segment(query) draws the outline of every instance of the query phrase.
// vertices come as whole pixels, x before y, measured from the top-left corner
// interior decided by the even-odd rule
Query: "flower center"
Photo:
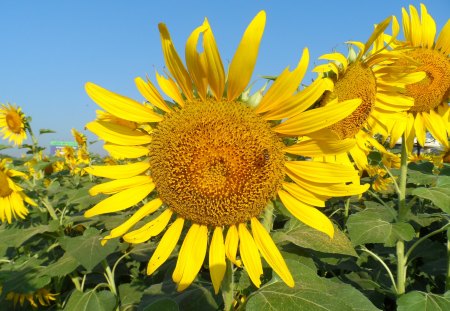
[[[17,134],[21,133],[22,127],[22,119],[20,115],[15,111],[8,111],[8,113],[6,115],[6,122],[8,127],[10,131],[16,134]]]
[[[449,97],[450,93],[450,61],[447,56],[437,51],[423,48],[417,48],[406,54],[421,64],[417,67],[417,71],[423,71],[426,73],[426,77],[419,82],[411,84],[406,86],[406,95],[414,98],[414,106],[409,109],[410,112],[424,112],[429,111],[437,107]]]
[[[9,186],[6,174],[2,171],[0,169],[0,197],[6,197],[12,193],[12,189]]]
[[[357,98],[361,98],[362,102],[354,112],[344,119],[329,127],[340,139],[353,138],[361,129],[365,124],[370,114],[375,103],[376,93],[376,79],[371,69],[358,62],[349,65],[349,66],[344,74],[336,81],[333,92],[327,92],[321,102],[321,106],[324,106],[337,97],[339,101],[343,101]]]
[[[254,113],[252,109],[236,102],[205,102],[195,101],[186,104],[184,108],[166,115],[164,120],[160,122],[152,134],[152,141],[150,147],[150,155],[151,173],[160,197],[170,208],[184,218],[199,224],[214,226],[230,225],[245,222],[251,218],[259,215],[270,199],[274,197],[284,178],[284,162],[283,143],[271,129],[269,124]]]

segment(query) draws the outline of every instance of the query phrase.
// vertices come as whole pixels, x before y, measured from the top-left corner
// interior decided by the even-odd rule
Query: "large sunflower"
[[[276,80],[255,109],[241,101],[241,95],[251,78],[265,24],[265,12],[260,12],[249,25],[230,64],[227,79],[212,31],[207,20],[190,35],[186,45],[186,69],[176,51],[165,24],[159,25],[164,56],[170,76],[156,75],[159,86],[176,104],[168,104],[150,81],[136,79],[137,88],[149,102],[143,105],[131,99],[114,93],[88,82],[85,88],[90,97],[113,117],[104,114],[102,118],[87,124],[87,128],[107,142],[108,148],[121,157],[140,158],[139,162],[121,165],[93,166],[87,169],[89,173],[114,180],[93,187],[89,192],[93,195],[103,193],[112,195],[86,212],[87,217],[124,210],[143,200],[147,202],[126,221],[107,235],[104,241],[121,236],[129,243],[142,243],[159,234],[168,226],[148,264],[147,273],[151,274],[167,260],[177,244],[185,224],[189,228],[180,249],[173,277],[180,291],[189,286],[201,268],[209,246],[209,268],[214,288],[217,294],[225,272],[226,258],[238,266],[244,266],[254,284],[259,288],[262,272],[260,253],[287,285],[294,286],[294,281],[279,251],[258,218],[270,200],[278,196],[291,213],[306,224],[333,237],[334,228],[330,220],[313,206],[323,207],[325,200],[332,196],[345,196],[364,192],[368,187],[359,185],[357,170],[339,164],[305,161],[306,157],[287,159],[286,152],[311,157],[329,153],[333,154],[348,147],[348,142],[329,144],[312,140],[286,147],[285,140],[317,131],[344,118],[359,104],[359,100],[352,100],[342,104],[306,111],[329,86],[326,82],[316,83],[314,87],[298,93],[296,91],[307,69],[308,53],[306,49],[297,67],[292,71],[286,69]],[[159,208],[161,213],[136,230],[127,232],[146,216],[156,213]],[[203,53],[199,53],[196,46],[202,34]]]
[[[27,138],[26,131],[27,121],[25,116],[21,110],[21,108],[14,105],[8,104],[3,104],[0,108],[0,132],[3,133],[3,139],[8,139],[9,141],[13,141],[15,145],[21,145],[23,141]]]
[[[6,222],[11,223],[14,218],[19,218],[24,219],[28,213],[28,209],[24,206],[24,201],[31,205],[36,206],[35,202],[23,193],[23,189],[14,182],[10,177],[25,177],[25,174],[15,170],[9,169],[5,166],[8,162],[7,158],[0,161],[0,218],[1,222]]]
[[[414,98],[414,105],[407,110],[407,118],[398,119],[393,126],[396,131],[393,142],[405,132],[408,150],[412,149],[414,138],[417,138],[418,143],[424,147],[427,130],[444,146],[449,148],[448,137],[450,130],[449,122],[450,74],[450,19],[445,25],[436,40],[436,23],[427,11],[425,4],[421,4],[421,18],[415,6],[409,5],[410,14],[402,7],[402,18],[405,41],[396,41],[397,49],[401,51],[410,59],[409,63],[417,64],[417,71],[422,71],[426,73],[426,77],[419,82],[407,86],[405,95]],[[409,61],[403,60],[399,65],[407,65]]]
[[[367,169],[368,165],[367,155],[374,148],[388,156],[393,156],[377,140],[373,138],[373,134],[378,133],[388,136],[392,130],[392,119],[400,115],[406,115],[406,110],[413,106],[413,99],[404,95],[406,85],[423,79],[425,73],[419,72],[411,72],[411,68],[395,66],[391,65],[401,57],[398,52],[387,50],[384,42],[384,31],[392,20],[393,39],[398,34],[399,28],[397,19],[389,17],[375,27],[375,29],[366,43],[354,41],[350,41],[351,46],[349,58],[338,52],[323,55],[319,58],[333,61],[332,62],[317,66],[313,71],[324,72],[326,77],[331,78],[334,82],[334,89],[326,92],[319,102],[320,106],[328,106],[333,103],[357,98],[361,98],[361,103],[356,110],[347,117],[340,121],[319,132],[322,137],[326,137],[325,132],[330,131],[341,140],[356,139],[356,144],[348,152],[359,170]],[[344,161],[349,158],[340,156],[335,160]],[[354,51],[354,47],[360,50],[357,55]]]

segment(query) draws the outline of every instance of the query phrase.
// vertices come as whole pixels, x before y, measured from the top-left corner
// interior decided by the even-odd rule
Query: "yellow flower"
[[[80,149],[81,148],[86,148],[87,146],[87,139],[85,135],[77,131],[76,129],[72,128],[71,133],[72,131],[72,135],[74,138]]]
[[[121,165],[93,166],[85,169],[92,175],[114,179],[89,189],[92,196],[102,193],[112,195],[85,212],[86,217],[121,211],[137,204],[145,199],[150,200],[142,206],[125,222],[110,232],[103,241],[122,236],[128,243],[142,243],[166,230],[148,264],[147,273],[152,274],[167,260],[177,244],[185,224],[189,228],[180,249],[173,277],[180,292],[192,283],[202,266],[209,246],[209,267],[214,290],[218,293],[226,268],[226,258],[238,266],[244,266],[255,286],[260,287],[262,272],[260,253],[287,285],[294,286],[294,281],[283,258],[258,218],[270,200],[278,196],[291,213],[306,224],[333,237],[334,230],[331,221],[314,206],[323,207],[327,198],[363,193],[368,187],[359,185],[358,171],[343,165],[292,159],[288,161],[286,153],[308,157],[332,153],[343,147],[339,142],[329,147],[310,138],[306,143],[292,144],[293,138],[313,133],[346,117],[359,104],[359,100],[348,101],[340,106],[327,107],[306,111],[318,98],[308,89],[295,93],[309,65],[307,48],[295,70],[286,69],[276,80],[256,107],[251,107],[240,99],[251,78],[265,24],[265,13],[261,11],[247,28],[229,68],[227,79],[211,28],[207,20],[192,32],[186,43],[186,69],[174,47],[165,24],[159,25],[165,62],[170,74],[168,77],[155,73],[159,87],[176,103],[168,104],[152,83],[139,78],[135,80],[138,89],[151,106],[114,93],[92,83],[86,83],[87,93],[98,105],[117,118],[125,119],[136,124],[134,129],[115,120],[97,120],[86,125],[88,129],[107,142],[109,149],[129,159],[142,158],[139,162]],[[141,219],[151,214],[148,224],[129,232]],[[203,53],[197,51],[198,41],[202,34]],[[288,147],[283,139],[291,137]]]
[[[367,169],[368,163],[367,156],[373,148],[388,156],[389,152],[372,136],[377,133],[388,136],[390,132],[392,120],[400,114],[404,114],[413,104],[413,99],[402,95],[405,90],[405,84],[417,81],[424,78],[424,73],[408,73],[409,68],[391,66],[391,63],[400,57],[397,52],[387,51],[384,42],[384,32],[392,19],[392,26],[393,38],[398,34],[399,28],[397,19],[389,17],[375,27],[375,29],[366,43],[352,41],[348,42],[359,49],[357,56],[351,47],[350,59],[338,52],[322,55],[319,59],[325,59],[333,62],[317,66],[313,71],[326,73],[326,80],[332,79],[335,86],[326,92],[320,102],[320,106],[328,106],[341,101],[357,98],[361,98],[361,103],[357,109],[347,117],[326,129],[342,140],[350,142],[355,139],[356,143],[348,152],[359,170]],[[326,161],[345,161],[345,156],[338,159],[328,157]],[[324,129],[318,134],[325,138],[329,136]],[[391,157],[396,156],[390,153]]]
[[[7,104],[3,104],[0,108],[0,132],[3,133],[3,139],[8,139],[9,141],[13,141],[15,145],[21,145],[24,139],[28,138],[27,137],[25,129],[27,125],[27,120],[20,107],[18,109],[15,105]]]
[[[409,16],[405,8],[402,9],[403,29],[405,41],[396,43],[413,62],[418,64],[417,71],[422,71],[426,73],[426,77],[421,81],[407,86],[405,95],[414,98],[414,105],[407,111],[407,118],[398,119],[393,126],[397,133],[392,139],[393,144],[404,133],[406,134],[408,150],[412,150],[415,136],[420,144],[424,146],[427,129],[444,147],[449,147],[448,136],[450,130],[449,121],[450,75],[450,19],[445,25],[436,40],[436,25],[432,17],[428,13],[425,5],[421,4],[421,18],[413,5],[409,6],[410,12]],[[409,64],[403,61],[399,65]]]
[[[28,213],[28,209],[24,206],[24,201],[31,205],[36,206],[35,202],[23,193],[23,189],[14,182],[10,177],[19,177],[26,178],[25,174],[18,171],[6,168],[6,164],[10,161],[6,159],[0,160],[0,218],[1,222],[6,222],[11,223],[13,219],[18,218],[24,219]]]
[[[48,290],[43,288],[31,293],[22,293],[10,292],[6,294],[6,300],[13,301],[15,307],[19,303],[22,308],[27,300],[33,308],[38,308],[38,303],[42,306],[49,306],[52,302],[56,300],[55,296],[58,294],[53,294]]]

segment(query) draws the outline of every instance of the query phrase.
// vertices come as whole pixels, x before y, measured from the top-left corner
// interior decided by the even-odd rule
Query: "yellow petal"
[[[193,89],[192,82],[189,75],[182,62],[173,44],[169,33],[167,28],[165,24],[161,23],[158,26],[160,33],[162,48],[165,60],[166,65],[170,72],[177,82],[183,91],[183,93],[189,100],[193,100],[193,96],[192,89]]]
[[[101,107],[110,113],[115,116],[129,121],[140,122],[160,122],[163,118],[151,109],[130,98],[112,92],[92,83],[88,82],[85,86],[86,91],[90,98]]]
[[[302,177],[303,179],[321,183],[342,183],[349,182],[353,180],[358,177],[358,172],[353,167],[335,163],[318,162],[306,161],[286,161],[285,164],[286,168],[295,174]]]
[[[177,85],[170,77],[166,78],[158,73],[159,72],[156,72],[156,76],[157,82],[160,87],[166,95],[170,97],[173,100],[180,106],[184,106],[184,100],[179,90]]]
[[[361,99],[357,98],[357,99],[348,100],[337,104],[329,104],[328,106],[314,109],[304,112],[280,124],[273,128],[275,132],[286,135],[299,136],[305,135],[312,132],[317,131],[333,124],[343,119],[352,113],[361,103]]]
[[[450,54],[450,18],[446,23],[444,27],[442,29],[436,42],[435,49],[439,50],[445,54],[445,55]]]
[[[421,3],[420,5],[421,9],[421,13],[422,35],[422,42],[424,47],[428,48],[432,48],[434,43],[436,32],[436,24],[434,20],[428,13],[425,5]]]
[[[315,208],[304,203],[296,199],[286,192],[281,189],[278,194],[282,202],[289,212],[299,220],[311,227],[326,234],[332,239],[334,235],[334,228],[330,220],[325,215]]]
[[[136,244],[142,243],[148,241],[152,237],[159,235],[162,232],[169,222],[171,218],[173,213],[170,209],[166,209],[157,217],[140,228],[136,230],[130,232],[123,236],[124,240],[129,243]],[[150,211],[155,210],[163,203],[161,202],[157,201],[151,204],[153,205],[148,207]],[[130,226],[127,230],[131,227]]]
[[[113,158],[119,159],[132,158],[130,159],[138,158],[143,156],[147,156],[149,152],[149,148],[142,146],[123,146],[109,143],[105,143],[103,147]]]
[[[422,46],[422,30],[420,22],[419,15],[416,9],[413,5],[410,5],[409,8],[410,9],[411,35],[412,45],[418,47]]]
[[[203,225],[192,224],[186,236],[180,251],[175,269],[172,278],[178,284],[177,291],[182,291],[188,287],[193,281],[202,267],[207,248],[207,241],[208,231],[207,226]]]
[[[177,218],[173,224],[169,228],[164,235],[160,241],[148,264],[147,269],[147,275],[151,275],[155,271],[166,261],[172,252],[176,245],[180,237],[183,228],[184,220],[183,218]]]
[[[239,237],[240,243],[239,248],[241,257],[245,268],[251,280],[256,287],[259,288],[261,284],[260,278],[263,273],[260,256],[258,250],[257,246],[250,233],[247,229],[245,224],[241,223],[239,225]]]
[[[153,105],[166,112],[171,112],[170,108],[168,107],[163,98],[152,83],[149,80],[145,81],[142,78],[138,77],[135,80],[136,87],[137,87],[139,91],[145,99]]]
[[[196,87],[199,95],[205,102],[206,99],[206,95],[208,83],[207,74],[207,69],[202,62],[200,54],[197,51],[198,41],[200,34],[205,32],[208,27],[205,23],[202,26],[198,27],[192,32],[187,41],[185,51],[186,64],[189,71]]]
[[[225,242],[225,250],[227,258],[233,263],[237,266],[240,267],[241,265],[241,261],[236,259],[237,249],[238,251],[239,238],[238,231],[235,225],[231,225],[228,229]]]
[[[104,240],[107,240],[124,235],[127,231],[143,218],[150,214],[154,212],[161,206],[163,202],[158,198],[157,198],[144,205],[122,224],[112,230],[109,235],[104,237]],[[130,243],[134,243],[131,240]]]
[[[207,62],[207,71],[208,81],[210,85],[212,91],[216,99],[221,99],[222,97],[225,86],[225,75],[223,66],[219,51],[218,50],[213,33],[206,18],[204,24],[207,27],[204,33],[203,38],[203,47],[205,55]]]
[[[213,238],[212,236],[209,252],[209,265],[211,278],[214,288],[215,294],[218,294],[221,284],[225,274],[226,268],[225,252],[225,248],[222,229],[221,227],[217,227],[214,229]]]
[[[411,38],[411,28],[409,16],[405,8],[402,8],[402,20],[403,32],[406,40],[410,42],[412,41]]]
[[[280,109],[280,104],[287,100],[291,98],[299,86],[302,79],[306,71],[309,61],[309,53],[307,48],[304,48],[302,56],[296,68],[291,72],[286,68],[281,75],[277,77],[277,78],[273,84],[264,96],[258,106],[255,110],[256,113],[262,113],[274,109]]]
[[[254,216],[251,220],[251,225],[252,233],[255,242],[260,252],[267,262],[273,269],[289,287],[294,287],[294,281],[292,276],[283,258],[271,237],[264,227],[260,223]]]
[[[424,146],[425,142],[426,134],[425,126],[425,122],[422,116],[422,115],[426,113],[420,113],[419,111],[415,117],[414,127],[417,139],[417,140],[421,146]]]
[[[287,153],[305,156],[308,157],[319,157],[327,155],[333,155],[349,151],[357,142],[353,139],[335,140],[331,140],[323,141],[325,140],[307,139],[285,148],[284,151]]]
[[[93,186],[89,191],[90,195],[94,196],[101,193],[106,194],[113,194],[133,187],[142,185],[147,184],[152,184],[153,182],[151,176],[140,175],[129,178],[120,179],[107,182]]]
[[[143,161],[145,162],[139,162],[130,164],[118,165],[93,166],[85,168],[86,172],[95,176],[104,177],[112,179],[129,178],[138,175],[142,173],[150,168],[150,163]]]
[[[432,110],[428,113],[424,113],[422,114],[426,127],[430,132],[433,136],[435,138],[443,145],[447,147],[448,147],[448,141],[446,123],[440,115],[433,110]]]
[[[130,146],[141,145],[147,144],[151,142],[151,136],[147,133],[142,132],[138,130],[133,130],[125,126],[109,122],[103,121],[94,121],[87,124],[85,127],[95,134],[101,139],[114,144],[126,146]]]
[[[229,67],[227,96],[230,101],[236,99],[243,91],[248,84],[252,75],[258,54],[260,42],[264,31],[266,19],[266,15],[264,11],[260,11],[251,22],[244,33],[244,34]]]
[[[319,59],[323,59],[335,61],[341,64],[342,64],[344,73],[346,71],[348,64],[347,58],[342,54],[340,53],[332,53],[328,54],[325,54],[319,57]]]
[[[390,17],[387,18],[377,25],[376,25],[375,29],[366,43],[365,43],[363,55],[366,51],[368,51],[370,47],[373,43],[379,36],[383,34],[383,33],[390,23],[392,18]]]
[[[138,203],[146,197],[154,188],[154,183],[150,184],[146,184],[127,189],[117,193],[100,202],[90,209],[85,212],[85,217],[92,217],[98,215],[120,211],[128,208]]]
[[[298,185],[294,183],[290,182],[283,182],[283,188],[296,198],[310,205],[316,206],[319,207],[325,207],[325,202],[329,197],[327,196],[315,194],[306,190]]]

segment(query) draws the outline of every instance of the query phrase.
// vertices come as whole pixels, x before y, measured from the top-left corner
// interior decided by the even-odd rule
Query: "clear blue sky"
[[[142,101],[134,85],[134,78],[148,74],[154,82],[155,68],[161,73],[164,63],[157,24],[162,21],[167,25],[179,54],[184,56],[185,42],[192,30],[203,22],[204,17],[208,17],[216,38],[225,66],[229,63],[247,25],[259,10],[266,10],[267,22],[254,75],[255,80],[260,75],[277,75],[286,67],[296,65],[304,47],[308,47],[311,55],[310,70],[319,56],[335,49],[345,51],[344,42],[350,40],[365,41],[373,30],[373,25],[390,15],[396,15],[401,22],[401,7],[410,4],[419,5],[419,1],[388,0],[368,1],[188,1],[89,1],[85,0],[71,1],[24,1],[2,0],[0,4],[0,103],[15,103],[21,106],[26,114],[33,117],[32,126],[36,133],[41,128],[50,128],[58,133],[39,136],[40,144],[47,147],[50,140],[72,140],[70,129],[75,128],[87,134],[90,140],[95,140],[94,136],[83,130],[85,124],[95,118],[95,110],[99,108],[89,99],[84,90],[84,82],[91,81],[111,90]],[[434,17],[439,31],[450,17],[450,0],[424,0],[430,14]],[[100,143],[90,147],[93,152],[101,151]],[[313,75],[309,75],[305,83],[309,83]]]

